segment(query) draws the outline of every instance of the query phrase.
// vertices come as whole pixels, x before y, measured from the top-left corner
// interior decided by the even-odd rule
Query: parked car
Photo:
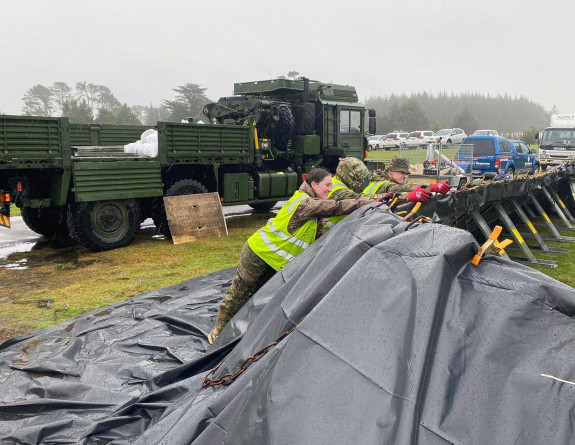
[[[436,142],[441,141],[442,145],[460,144],[463,139],[467,136],[463,129],[457,128],[451,129],[443,129],[439,131],[434,135]]]
[[[497,131],[495,130],[490,130],[486,129],[484,130],[477,130],[473,132],[472,136],[497,136],[499,135]]]
[[[430,142],[434,142],[434,133],[431,131],[413,131],[409,133],[407,138],[405,142],[405,145],[410,148],[422,146],[426,146]]]
[[[473,153],[472,176],[477,177],[482,176],[487,173],[494,173],[500,175],[513,175],[519,173],[537,173],[540,169],[539,161],[536,155],[536,150],[530,150],[524,142],[517,140],[509,140],[500,136],[469,136],[464,139],[459,147],[473,145]]]
[[[383,148],[383,142],[385,138],[385,135],[375,135],[368,138],[368,150],[377,150],[381,148]]]
[[[408,132],[393,132],[387,134],[383,142],[384,146],[384,149],[389,150],[392,148],[399,148],[400,145],[405,142],[409,134]]]

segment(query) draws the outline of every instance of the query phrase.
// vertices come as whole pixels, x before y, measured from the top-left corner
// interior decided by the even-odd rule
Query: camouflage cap
[[[349,188],[357,192],[361,189],[362,184],[369,174],[368,169],[362,161],[353,157],[348,157],[346,158],[340,158],[338,166],[336,170],[336,176]]]
[[[410,174],[409,166],[409,162],[407,159],[399,157],[400,156],[395,156],[389,163],[387,170],[390,171],[402,172],[408,174]]]

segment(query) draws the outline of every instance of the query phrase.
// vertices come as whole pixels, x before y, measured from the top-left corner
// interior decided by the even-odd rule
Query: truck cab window
[[[340,134],[361,134],[361,115],[360,111],[342,110],[340,113]]]
[[[511,152],[511,148],[509,142],[505,141],[500,141],[500,145],[502,153],[503,152]]]

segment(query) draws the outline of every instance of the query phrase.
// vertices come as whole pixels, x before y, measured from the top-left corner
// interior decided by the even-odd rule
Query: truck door
[[[526,162],[528,154],[528,150],[524,153],[520,142],[518,141],[514,141],[513,143],[513,147],[515,150],[515,162],[516,172],[520,172],[525,171],[526,167]]]
[[[503,172],[507,173],[508,169],[514,162],[514,158],[512,149],[510,141],[505,140],[499,140],[500,169],[502,173]]]
[[[357,157],[363,160],[363,153],[364,149],[363,142],[363,111],[358,109],[353,109],[342,106],[338,106],[337,109],[339,116],[339,124],[338,147],[343,148],[347,156]]]
[[[522,153],[523,159],[523,166],[522,168],[526,171],[531,172],[533,163],[536,156],[532,154],[531,155],[530,150],[527,146],[527,145],[520,141],[519,143]]]

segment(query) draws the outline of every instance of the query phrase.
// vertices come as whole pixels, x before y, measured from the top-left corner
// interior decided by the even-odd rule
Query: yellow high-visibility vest
[[[317,233],[317,218],[310,219],[292,236],[288,231],[289,222],[295,211],[302,201],[312,198],[304,192],[296,191],[287,203],[282,207],[277,216],[268,220],[266,226],[256,232],[248,239],[248,243],[251,249],[264,261],[277,271],[283,268],[314,241]]]
[[[332,227],[338,222],[345,218],[348,215],[342,215],[338,216],[334,216],[325,218],[326,223],[325,230],[327,231]],[[342,189],[348,189],[348,187],[340,180],[333,176],[332,181],[332,189],[328,195],[328,200],[335,190]]]
[[[386,181],[371,181],[365,188],[363,191],[363,194],[376,194],[376,192],[382,184],[383,185]]]

